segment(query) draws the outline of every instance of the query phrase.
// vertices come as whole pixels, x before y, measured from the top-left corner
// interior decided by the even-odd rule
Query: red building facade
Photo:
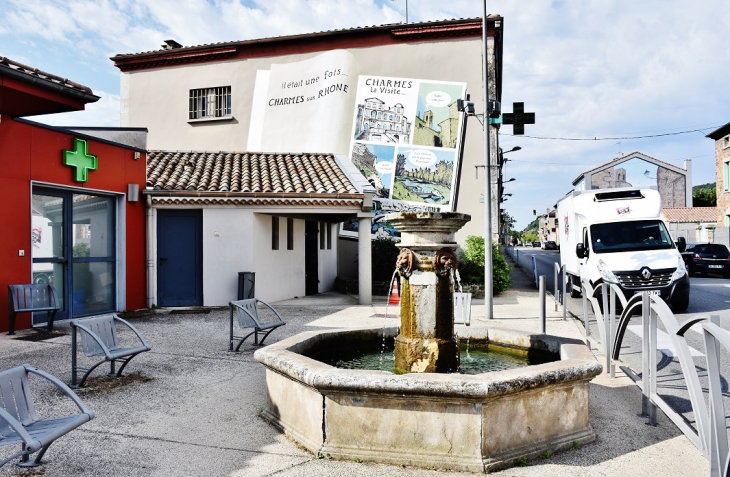
[[[135,191],[145,185],[145,150],[98,137],[103,132],[93,128],[75,131],[49,126],[18,118],[22,116],[84,109],[84,105],[99,99],[87,88],[0,57],[0,198],[3,202],[3,232],[0,236],[0,289],[7,290],[7,285],[49,282],[56,288],[62,308],[56,317],[57,321],[83,316],[145,307],[145,208]],[[18,314],[16,330],[45,323],[45,315]],[[0,294],[0,332],[8,329],[8,296],[4,292]]]

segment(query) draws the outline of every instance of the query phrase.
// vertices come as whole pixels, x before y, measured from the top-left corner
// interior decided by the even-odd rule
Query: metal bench
[[[269,304],[259,299],[254,298],[250,299],[234,301],[230,302],[229,351],[234,351],[234,340],[240,340],[235,348],[236,353],[243,343],[249,336],[254,335],[254,345],[263,345],[263,342],[269,334],[277,328],[285,324],[285,322],[277,311]],[[234,314],[237,318],[240,329],[254,329],[244,337],[234,336]],[[268,308],[270,312],[263,314],[259,313],[258,305],[259,303]],[[263,338],[259,342],[259,334],[263,334]]]
[[[24,284],[8,285],[8,297],[9,335],[14,335],[16,317],[17,313],[28,312],[49,312],[47,330],[52,332],[55,315],[60,308],[58,299],[54,286],[45,282],[41,284]]]
[[[72,337],[72,376],[71,387],[76,388],[81,387],[91,372],[102,363],[110,361],[110,371],[109,376],[119,377],[129,361],[142,352],[149,351],[151,348],[136,328],[126,321],[113,314],[103,315],[73,320],[69,321],[73,330]],[[135,334],[141,342],[141,346],[131,347],[122,347],[119,342],[116,323],[124,325]],[[77,366],[77,330],[80,334],[83,352],[88,357],[103,357],[100,361],[88,368]],[[80,382],[77,382],[77,375],[78,371],[85,372]],[[118,372],[114,369],[117,361],[123,363]]]
[[[22,467],[33,467],[43,463],[41,459],[50,445],[58,438],[92,419],[95,413],[88,409],[75,393],[59,380],[53,376],[28,365],[24,364],[5,371],[0,372],[0,432],[0,445],[21,444],[21,451],[0,462],[0,467],[20,456],[21,460],[16,464]],[[40,419],[35,410],[28,380],[29,373],[40,376],[51,382],[75,403],[81,412],[70,416]],[[39,454],[30,462],[30,455],[40,450]]]

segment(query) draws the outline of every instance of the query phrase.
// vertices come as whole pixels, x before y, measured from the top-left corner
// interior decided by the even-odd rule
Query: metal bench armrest
[[[4,408],[0,407],[0,418],[7,423],[9,427],[13,429],[23,441],[26,447],[31,453],[36,451],[42,447],[40,441],[33,439],[31,435],[27,432],[24,426],[8,412]]]
[[[114,314],[113,317],[114,320],[120,322],[128,327],[138,338],[144,347],[151,349],[151,348],[146,341],[139,331],[130,323]]]
[[[93,418],[95,414],[93,410],[88,409],[84,402],[64,383],[57,378],[28,364],[23,365],[27,372],[35,374],[48,380],[62,390],[68,397],[72,399],[82,413],[87,414],[92,418]]]
[[[259,299],[256,300],[260,303],[261,303],[267,307],[276,315],[278,319],[281,324],[285,324],[286,323],[281,316],[271,305],[264,301]]]
[[[76,322],[71,322],[72,326],[86,333],[97,342],[97,343],[101,348],[105,355],[106,359],[112,359],[111,352],[98,335],[85,326],[80,324]]]

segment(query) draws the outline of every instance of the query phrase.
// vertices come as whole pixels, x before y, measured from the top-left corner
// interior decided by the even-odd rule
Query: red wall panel
[[[140,159],[134,160],[135,152],[124,147],[87,138],[88,153],[98,156],[98,166],[96,171],[89,171],[89,180],[85,183],[73,182],[73,168],[63,165],[63,150],[73,150],[74,134],[15,121],[5,116],[0,116],[0,200],[2,204],[2,232],[0,236],[0,332],[7,331],[7,285],[15,283],[29,283],[31,279],[30,202],[31,180],[62,186],[79,187],[118,193],[126,193],[128,183],[135,183],[144,189],[146,178],[145,153]],[[145,206],[140,194],[140,201],[135,203],[126,202],[126,241],[124,245],[126,256],[126,309],[138,309],[146,306]],[[29,328],[31,318],[27,313],[18,316],[16,329]],[[25,250],[25,257],[19,257],[17,250]]]

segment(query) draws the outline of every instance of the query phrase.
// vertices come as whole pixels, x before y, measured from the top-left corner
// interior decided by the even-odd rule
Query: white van
[[[584,191],[573,191],[560,200],[557,208],[561,246],[560,250],[561,260],[569,277],[568,287],[572,297],[580,297],[580,278],[583,274],[594,287],[604,282],[617,283],[627,299],[638,293],[650,293],[660,295],[677,312],[685,312],[689,303],[689,280],[683,259],[680,254],[684,238],[676,246],[660,216],[661,200],[659,192],[652,189],[621,188]]]

